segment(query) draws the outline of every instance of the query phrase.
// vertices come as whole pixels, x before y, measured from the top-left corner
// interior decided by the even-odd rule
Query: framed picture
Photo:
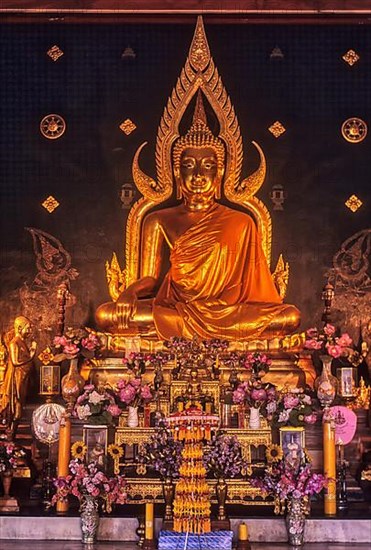
[[[105,468],[107,461],[108,433],[108,426],[104,425],[83,425],[83,439],[87,448],[86,459],[87,463],[96,462],[99,467]]]
[[[280,443],[284,456],[293,455],[301,456],[305,448],[305,431],[304,427],[293,427],[289,426],[279,428],[280,436]]]
[[[339,393],[342,397],[346,397],[350,398],[353,397],[356,386],[355,371],[354,367],[350,366],[348,367],[342,367],[337,369],[337,377],[339,381]]]

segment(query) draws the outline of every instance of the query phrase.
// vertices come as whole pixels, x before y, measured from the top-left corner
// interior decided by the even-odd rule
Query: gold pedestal
[[[19,512],[19,507],[17,499],[13,497],[7,496],[9,497],[0,497],[0,512]]]

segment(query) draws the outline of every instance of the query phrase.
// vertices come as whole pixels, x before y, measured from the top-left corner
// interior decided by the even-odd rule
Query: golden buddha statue
[[[134,207],[129,217],[127,231],[127,266],[124,272],[118,273],[116,256],[107,268],[110,278],[123,283],[121,287],[116,286],[111,295],[115,301],[101,305],[96,312],[97,324],[102,331],[124,335],[154,335],[161,339],[169,339],[173,336],[215,338],[243,341],[259,338],[271,338],[292,332],[299,326],[300,314],[294,306],[284,304],[269,270],[267,261],[270,251],[270,218],[266,208],[254,195],[261,185],[265,175],[265,160],[260,147],[261,166],[253,175],[237,184],[242,162],[242,142],[235,114],[211,59],[202,23],[199,19],[187,63],[165,110],[157,140],[158,184],[141,171],[138,164],[139,149],[134,159],[133,174],[138,188],[144,196]],[[180,136],[178,130],[180,119],[195,93],[197,97],[192,125],[185,135]],[[201,92],[214,109],[221,128],[218,138],[209,130]],[[147,210],[171,196],[174,177],[179,205],[144,214]],[[222,193],[229,202],[236,202],[252,211],[255,221],[248,214],[220,203]],[[165,245],[170,251],[170,269],[161,281]],[[134,247],[138,251],[135,257],[129,251]]]
[[[22,415],[22,409],[26,399],[30,372],[37,345],[34,340],[28,345],[27,340],[31,332],[31,323],[28,318],[19,315],[14,322],[14,330],[9,335],[10,341],[8,345],[8,362],[3,383],[0,389],[0,413],[6,412],[9,419],[13,434],[15,436],[16,427]]]

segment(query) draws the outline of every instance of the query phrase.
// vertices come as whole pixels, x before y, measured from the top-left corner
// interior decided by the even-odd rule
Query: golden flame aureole
[[[199,16],[187,59],[179,77],[165,106],[158,130],[155,155],[157,176],[156,180],[144,173],[139,166],[139,156],[147,141],[139,147],[133,159],[132,171],[135,184],[143,197],[134,204],[129,213],[126,231],[126,265],[124,274],[126,287],[139,278],[140,236],[141,223],[145,214],[156,205],[169,199],[173,192],[173,149],[176,141],[187,137],[180,138],[179,127],[186,110],[195,95],[201,92],[212,108],[218,121],[220,130],[218,137],[212,135],[208,127],[206,118],[202,120],[203,114],[195,113],[194,124],[203,125],[214,145],[220,140],[225,146],[225,165],[223,189],[225,198],[230,202],[241,204],[252,213],[260,233],[265,254],[269,264],[271,255],[271,219],[267,208],[255,195],[263,183],[266,172],[266,164],[263,152],[258,143],[252,142],[259,152],[260,160],[259,168],[250,176],[240,181],[241,170],[243,158],[243,147],[241,134],[236,114],[211,55],[204,28],[202,17]]]

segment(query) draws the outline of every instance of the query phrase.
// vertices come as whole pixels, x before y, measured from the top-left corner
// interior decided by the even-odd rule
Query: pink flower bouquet
[[[121,410],[118,405],[116,396],[114,392],[108,388],[96,388],[92,383],[84,386],[84,391],[77,399],[72,414],[80,420],[83,420],[91,424],[111,424],[114,418],[119,416],[121,414]]]
[[[353,350],[352,348],[353,342],[348,333],[344,333],[338,336],[335,326],[327,323],[323,328],[322,332],[315,328],[311,328],[306,331],[306,340],[304,345],[306,349],[317,351],[323,354],[330,355],[335,358],[343,357],[347,357],[352,354]]]
[[[108,477],[104,472],[99,469],[95,463],[91,463],[87,465],[78,459],[72,459],[69,464],[69,474],[65,477],[59,477],[54,480],[56,491],[51,504],[55,505],[58,501],[67,499],[68,495],[72,495],[78,499],[80,503],[88,496],[94,497],[101,502],[103,511],[111,513],[113,504],[125,504],[127,501],[127,485],[124,476],[119,475],[112,477]]]
[[[60,362],[66,359],[73,359],[80,356],[90,359],[94,357],[100,348],[100,341],[96,335],[84,329],[74,329],[69,327],[63,336],[56,336],[53,341],[54,347],[54,356],[53,361]]]
[[[297,427],[316,423],[317,415],[311,397],[304,392],[301,388],[295,388],[290,390],[280,392],[276,410],[274,414],[273,422],[276,427],[290,426]]]
[[[297,466],[285,458],[267,467],[262,476],[253,478],[251,482],[253,486],[261,488],[266,495],[270,494],[279,498],[282,503],[292,498],[299,499],[308,498],[321,492],[323,488],[327,486],[327,480],[323,475],[312,472],[311,464],[304,456],[302,460]]]
[[[140,407],[149,402],[153,399],[154,394],[152,388],[147,384],[143,384],[141,378],[133,378],[126,380],[122,379],[117,382],[117,387],[116,396],[121,406]]]

